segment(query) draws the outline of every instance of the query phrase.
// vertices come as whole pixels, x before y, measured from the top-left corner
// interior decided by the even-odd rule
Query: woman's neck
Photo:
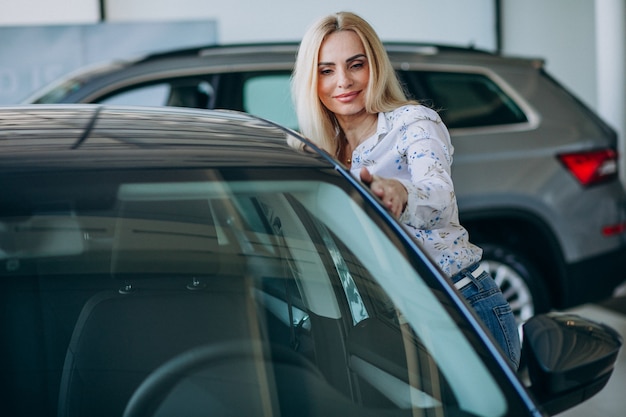
[[[347,117],[336,117],[344,134],[346,140],[352,151],[360,144],[376,132],[378,118],[378,114],[367,113],[363,113],[358,115],[354,115]]]

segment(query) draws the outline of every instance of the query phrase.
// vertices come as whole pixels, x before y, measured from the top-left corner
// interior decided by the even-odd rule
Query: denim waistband
[[[459,290],[464,288],[473,282],[473,279],[477,279],[483,272],[486,272],[486,270],[482,264],[478,262],[464,269],[451,277],[451,279],[455,287]]]

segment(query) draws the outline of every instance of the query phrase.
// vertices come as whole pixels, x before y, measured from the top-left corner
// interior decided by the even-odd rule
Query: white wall
[[[217,19],[220,25],[220,41],[228,43],[267,40],[298,40],[312,20],[325,14],[341,10],[355,11],[365,17],[386,40],[411,40],[469,45],[492,50],[495,46],[493,6],[494,0],[389,0],[382,2],[355,0],[323,0],[309,1],[275,0],[104,0],[106,19],[114,22],[123,21]],[[98,22],[100,17],[100,0],[0,0],[0,25],[91,23]]]
[[[597,31],[596,42],[597,84],[597,111],[606,120],[616,128],[620,135],[620,152],[623,157],[621,168],[622,181],[626,184],[626,133],[626,48],[624,44],[626,37],[626,5],[624,0],[602,0],[596,2],[596,19]]]
[[[558,74],[558,80],[571,89],[575,89],[588,104],[595,107],[597,103],[596,86],[595,35],[594,2],[589,0],[503,0],[503,52],[510,54],[537,56],[546,58],[546,68],[553,74]]]
[[[385,1],[339,0],[296,1],[290,0],[119,0],[107,0],[107,17],[111,20],[178,19],[200,18],[216,19],[219,23],[220,40],[225,43],[270,40],[299,40],[307,27],[315,18],[329,13],[345,10],[356,12],[369,21],[383,38],[390,40],[411,40],[463,44],[471,44],[490,49],[494,48],[494,31],[493,0],[389,0]]]

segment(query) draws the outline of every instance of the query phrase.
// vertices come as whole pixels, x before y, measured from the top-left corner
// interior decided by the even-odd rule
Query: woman
[[[447,129],[436,112],[406,98],[382,44],[372,27],[356,14],[341,12],[320,19],[307,31],[300,45],[292,80],[292,90],[301,132],[312,141],[347,165],[353,174],[367,184],[389,210],[403,223],[460,291],[488,327],[515,368],[519,365],[520,344],[514,317],[509,305],[490,275],[479,266],[482,250],[469,242],[467,232],[458,222],[458,211],[451,176],[451,168],[453,149]]]

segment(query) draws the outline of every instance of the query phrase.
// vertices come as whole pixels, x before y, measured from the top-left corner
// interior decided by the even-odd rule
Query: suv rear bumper
[[[580,262],[573,264],[566,265],[565,272],[565,280],[561,287],[563,290],[561,295],[559,308],[567,308],[584,303],[598,301],[611,297],[615,288],[626,281],[626,248],[622,247],[618,250],[614,251],[590,258]]]

